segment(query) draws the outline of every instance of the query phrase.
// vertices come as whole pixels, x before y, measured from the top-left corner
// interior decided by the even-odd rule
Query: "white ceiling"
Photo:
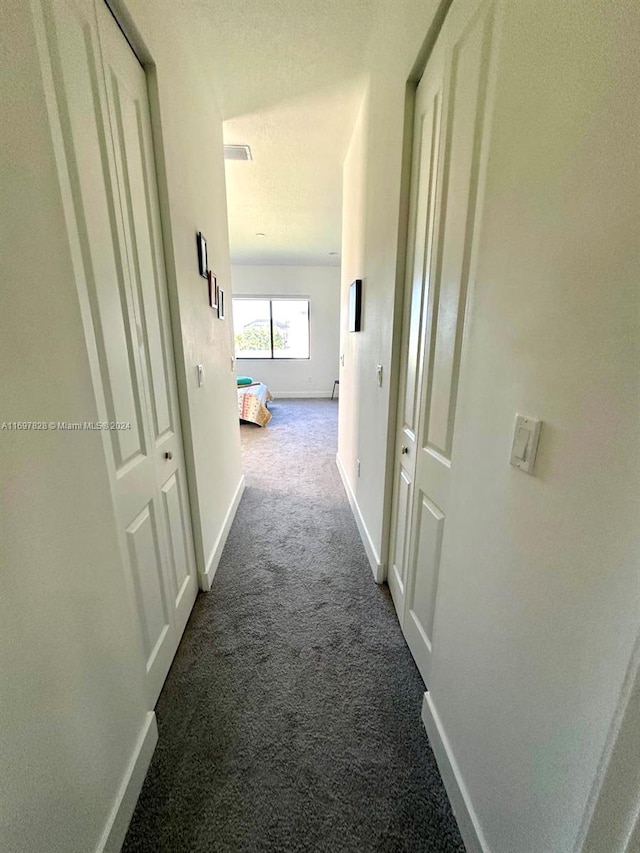
[[[201,44],[207,44],[207,59],[215,70],[218,100],[224,120],[244,115],[343,81],[362,69],[370,30],[379,15],[379,8],[394,0],[239,0],[178,0]]]
[[[362,89],[357,80],[331,86],[225,122],[224,137],[226,143],[249,143],[254,160],[248,162],[226,161],[230,241],[233,261],[239,263],[340,264],[342,164],[362,95]],[[255,236],[262,231],[266,236]]]
[[[234,263],[315,264],[339,265],[341,242],[342,164],[370,69],[388,67],[407,57],[410,64],[427,30],[440,0],[234,0],[173,0],[181,6],[195,43],[211,65],[216,84],[215,94],[224,120],[225,143],[250,144],[253,161],[227,161],[226,166],[231,254]]]
[[[216,95],[224,120],[224,142],[250,145],[253,161],[226,161],[226,170],[231,254],[234,263],[339,265],[341,244],[342,164],[364,91],[366,60],[371,33],[383,0],[247,0],[238,3],[219,0],[181,0],[200,39],[207,44],[217,83]]]

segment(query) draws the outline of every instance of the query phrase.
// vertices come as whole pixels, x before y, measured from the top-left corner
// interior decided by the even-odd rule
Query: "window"
[[[233,311],[236,359],[309,359],[309,299],[265,298],[233,298]]]

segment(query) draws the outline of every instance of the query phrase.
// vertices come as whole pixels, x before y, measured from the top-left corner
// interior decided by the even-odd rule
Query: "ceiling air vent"
[[[224,156],[226,160],[247,161],[252,160],[251,151],[249,145],[239,144],[224,144]]]

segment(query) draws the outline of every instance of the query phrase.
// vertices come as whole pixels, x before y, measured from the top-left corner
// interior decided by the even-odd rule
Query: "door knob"
[[[165,459],[170,460],[173,458],[173,455],[171,451],[168,451],[164,453]]]
[[[401,449],[401,453],[404,454],[408,454],[409,450],[410,449],[406,446],[402,446]]]

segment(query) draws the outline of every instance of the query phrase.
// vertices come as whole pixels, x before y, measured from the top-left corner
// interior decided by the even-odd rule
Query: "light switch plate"
[[[532,473],[535,465],[542,422],[534,418],[517,414],[514,427],[510,461],[511,465],[526,473]]]

